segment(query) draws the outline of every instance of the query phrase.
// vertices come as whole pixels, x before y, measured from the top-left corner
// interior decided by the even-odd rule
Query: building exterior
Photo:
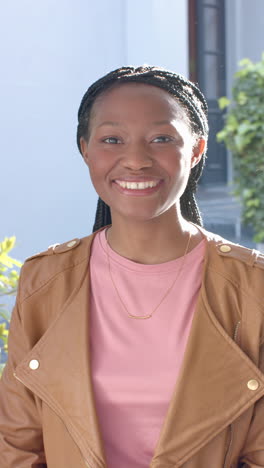
[[[210,135],[207,166],[201,183],[205,185],[226,184],[232,182],[233,176],[231,157],[226,151],[224,146],[216,143],[215,135],[223,126],[222,116],[217,101],[219,97],[226,95],[230,96],[232,87],[233,75],[238,68],[238,64],[241,59],[247,57],[254,61],[260,60],[264,47],[264,4],[262,0],[249,1],[245,0],[189,0],[189,66],[190,76],[194,81],[198,81],[208,100],[209,108]]]
[[[208,149],[208,157],[204,173],[201,180],[198,192],[198,198],[206,227],[234,240],[250,247],[254,246],[252,239],[253,235],[252,231],[241,224],[240,207],[239,202],[230,194],[233,178],[232,156],[225,148],[223,144],[216,143],[216,134],[223,126],[223,116],[218,106],[218,98],[226,95],[230,98],[231,94],[234,73],[238,68],[238,64],[241,59],[247,57],[254,61],[259,61],[264,48],[264,3],[260,0],[254,0],[250,2],[246,0],[189,0],[189,65],[190,77],[199,84],[206,96],[209,107],[209,123],[210,129]]]
[[[0,29],[1,46],[0,53],[2,72],[0,78],[1,107],[0,116],[0,126],[1,190],[4,201],[1,206],[0,238],[17,235],[17,248],[13,255],[22,260],[38,251],[46,249],[48,245],[88,234],[92,228],[97,198],[89,180],[88,172],[77,150],[75,140],[77,108],[84,92],[93,81],[112,69],[122,65],[138,65],[144,63],[161,65],[198,80],[209,101],[211,132],[208,164],[202,183],[205,187],[226,185],[233,179],[231,159],[222,148],[216,146],[214,136],[222,121],[217,106],[217,98],[221,95],[230,93],[233,74],[237,67],[238,60],[246,56],[258,61],[264,44],[264,0],[133,0],[56,0],[42,0],[38,1],[28,0],[23,2],[4,2],[1,6]]]

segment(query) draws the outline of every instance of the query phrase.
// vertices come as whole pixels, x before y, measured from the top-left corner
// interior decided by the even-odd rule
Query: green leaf
[[[220,130],[222,131],[219,131],[216,135],[217,142],[221,143],[221,142],[225,141],[226,135],[226,131],[224,130]]]
[[[237,129],[239,125],[238,121],[235,115],[231,113],[230,113],[227,118],[227,125],[226,125],[228,132],[233,131],[237,130]]]
[[[253,189],[245,188],[244,188],[241,193],[241,194],[245,200],[246,199],[247,199],[251,197],[254,192]]]
[[[6,238],[1,242],[0,243],[0,253],[7,253],[13,249],[15,245],[16,239],[16,237],[15,236],[11,236],[13,237]]]
[[[249,200],[246,203],[247,207],[259,207],[260,205],[260,200],[256,198],[253,198]]]
[[[249,120],[244,120],[238,127],[238,132],[241,136],[242,135],[246,133],[251,130],[251,125]]]
[[[250,59],[246,58],[242,59],[238,62],[238,64],[241,68],[242,67],[247,67],[252,65],[252,61]]]
[[[11,314],[10,312],[6,310],[1,308],[0,311],[0,316],[5,320],[9,322],[10,320]]]
[[[15,245],[16,238],[14,236],[9,238],[7,237],[2,241],[0,243],[0,296],[4,297],[9,296],[16,294],[18,284],[19,276],[19,269],[23,264],[17,260],[13,259],[9,254]],[[0,304],[0,317],[6,321],[0,324],[0,339],[3,344],[3,349],[7,350],[8,338],[8,334],[9,332],[6,323],[10,322],[11,313],[10,312],[5,304]]]
[[[0,363],[0,376],[1,378],[5,365],[3,362],[1,365]]]
[[[256,243],[260,243],[264,241],[264,230],[263,230],[258,233],[254,235],[253,239]]]
[[[220,109],[222,110],[229,106],[230,105],[230,101],[227,97],[223,96],[218,99],[218,104]]]
[[[245,92],[242,91],[238,93],[237,97],[237,101],[239,104],[240,105],[245,105],[248,99],[245,93]]]

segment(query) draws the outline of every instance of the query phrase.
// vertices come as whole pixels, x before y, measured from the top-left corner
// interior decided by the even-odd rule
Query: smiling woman
[[[35,467],[146,468],[182,467],[187,468],[244,468],[264,467],[264,433],[263,314],[264,258],[259,253],[231,243],[203,229],[201,216],[195,198],[196,187],[204,165],[208,130],[206,102],[200,90],[183,76],[160,67],[124,67],[110,73],[93,84],[84,95],[78,113],[77,143],[99,198],[93,235],[50,247],[47,251],[28,259],[22,269],[19,291],[10,329],[9,358],[0,386],[0,466],[7,468],[31,468]]]
[[[164,90],[157,87],[139,83],[123,83],[96,99],[92,109],[92,116],[89,125],[89,137],[83,135],[80,139],[80,147],[85,161],[89,168],[92,181],[97,192],[111,209],[112,228],[109,233],[113,241],[114,230],[119,233],[122,239],[127,238],[127,230],[131,233],[132,225],[136,220],[145,221],[144,230],[152,230],[152,223],[159,216],[159,229],[178,234],[181,223],[180,198],[185,190],[191,169],[199,163],[204,150],[205,140],[193,134],[186,114],[176,100]],[[141,261],[138,254],[136,261]],[[172,258],[176,258],[173,252]]]

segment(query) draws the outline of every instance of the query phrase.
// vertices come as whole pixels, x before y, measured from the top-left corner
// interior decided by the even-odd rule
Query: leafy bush
[[[248,59],[243,59],[239,64],[241,68],[235,75],[234,83],[232,93],[232,99],[228,100],[225,96],[219,99],[219,105],[221,109],[227,109],[224,128],[218,133],[217,138],[219,142],[224,142],[228,149],[232,152],[235,172],[235,193],[240,199],[242,203],[242,215],[244,223],[252,226],[255,234],[254,239],[257,242],[264,242],[264,52],[260,62],[254,63]]]
[[[22,263],[10,257],[9,253],[14,247],[16,239],[14,236],[9,238],[5,238],[4,241],[0,242],[0,296],[5,298],[16,294],[19,276],[19,270],[22,265]],[[0,323],[0,351],[7,351],[8,329],[8,323],[10,322],[10,318],[11,312],[6,303],[0,305],[0,318],[2,319]],[[0,376],[4,365],[0,362]]]

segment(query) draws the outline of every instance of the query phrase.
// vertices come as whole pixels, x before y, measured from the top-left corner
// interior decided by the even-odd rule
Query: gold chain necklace
[[[189,235],[183,258],[175,279],[153,311],[149,314],[144,316],[136,316],[131,314],[128,310],[124,302],[121,297],[119,292],[112,275],[110,264],[110,260],[108,248],[109,244],[108,243],[108,229],[110,228],[107,228],[106,234],[106,238],[107,250],[106,248],[108,263],[108,267],[111,280],[118,297],[125,310],[130,318],[139,319],[147,319],[152,317],[152,316],[162,303],[168,295],[172,289],[176,282],[182,270],[185,263],[186,255],[188,251],[190,243],[191,237],[191,230],[189,234]]]

